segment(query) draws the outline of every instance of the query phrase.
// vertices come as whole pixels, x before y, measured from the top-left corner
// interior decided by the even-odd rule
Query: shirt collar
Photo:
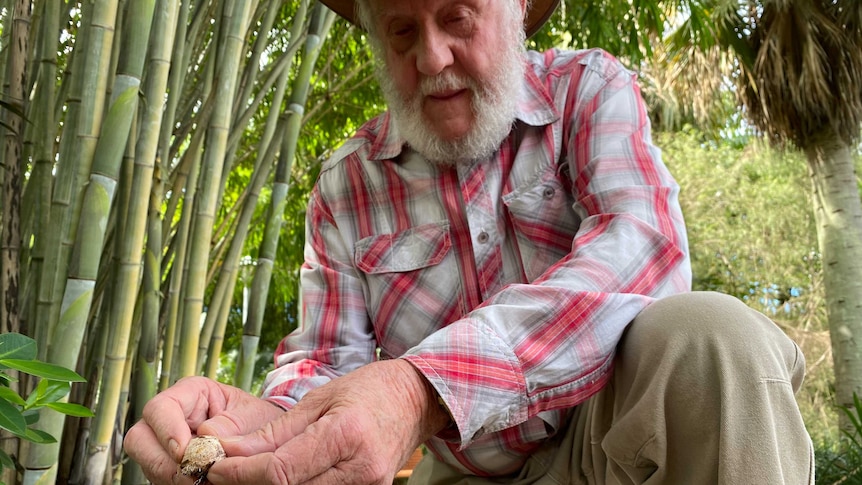
[[[558,120],[560,115],[554,105],[550,95],[535,72],[532,65],[528,65],[516,109],[516,120],[532,126],[545,126]],[[398,131],[397,126],[392,122],[390,112],[386,111],[382,116],[378,117],[372,130],[376,135],[373,139],[368,158],[370,160],[383,160],[397,158],[407,144]]]

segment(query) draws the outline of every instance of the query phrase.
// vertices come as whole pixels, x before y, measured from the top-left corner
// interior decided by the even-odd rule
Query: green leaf
[[[26,431],[22,437],[27,440],[38,444],[46,444],[57,443],[56,439],[48,433],[41,430],[31,428],[27,428]]]
[[[1,450],[0,451],[0,471],[4,468],[15,469],[15,463],[7,453]]]
[[[0,364],[10,368],[36,376],[57,381],[76,382],[83,382],[86,380],[74,371],[56,365],[33,360],[13,359],[0,359]]]
[[[78,404],[72,403],[61,403],[56,402],[45,405],[49,408],[70,416],[79,417],[93,417],[94,413],[88,408]]]
[[[36,342],[31,338],[18,333],[6,333],[0,335],[0,359],[14,359],[31,360],[36,358],[37,352]]]
[[[26,423],[24,417],[19,409],[6,400],[0,399],[0,427],[16,434],[24,433],[26,429]]]
[[[63,381],[56,381],[48,379],[42,379],[39,383],[36,388],[27,399],[26,407],[29,408],[39,406],[43,406],[47,404],[57,402],[68,394],[71,388],[71,383]]]
[[[4,399],[9,402],[23,406],[25,402],[16,392],[9,388],[4,386],[0,386],[0,399]]]
[[[40,415],[38,409],[29,409],[23,411],[23,415],[28,426],[32,425],[39,421]]]

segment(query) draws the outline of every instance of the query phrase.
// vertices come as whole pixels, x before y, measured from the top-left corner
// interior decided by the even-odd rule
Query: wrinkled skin
[[[193,434],[211,434],[219,437],[228,456],[211,467],[206,477],[212,484],[378,484],[391,483],[394,476],[416,447],[448,423],[448,415],[436,402],[436,396],[422,375],[405,360],[390,360],[367,365],[308,393],[295,407],[286,412],[275,406],[240,390],[202,378],[186,378],[153,399],[145,406],[143,419],[127,432],[125,447],[130,456],[142,466],[147,477],[156,484],[177,483],[192,483],[190,478],[177,475],[177,464]]]

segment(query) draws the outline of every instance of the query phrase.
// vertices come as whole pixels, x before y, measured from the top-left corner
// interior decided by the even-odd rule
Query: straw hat
[[[530,7],[525,19],[525,32],[528,37],[538,31],[551,15],[561,0],[534,0],[530,3]],[[354,0],[320,0],[329,8],[352,23],[356,23],[354,19]]]

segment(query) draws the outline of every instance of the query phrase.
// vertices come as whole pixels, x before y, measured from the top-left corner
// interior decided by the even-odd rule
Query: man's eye
[[[472,28],[473,23],[471,17],[464,15],[450,17],[448,21],[449,29],[461,34],[465,33],[469,33]]]
[[[412,26],[407,24],[401,24],[399,25],[394,25],[390,26],[389,31],[389,35],[396,37],[402,37],[409,36],[414,30]]]

